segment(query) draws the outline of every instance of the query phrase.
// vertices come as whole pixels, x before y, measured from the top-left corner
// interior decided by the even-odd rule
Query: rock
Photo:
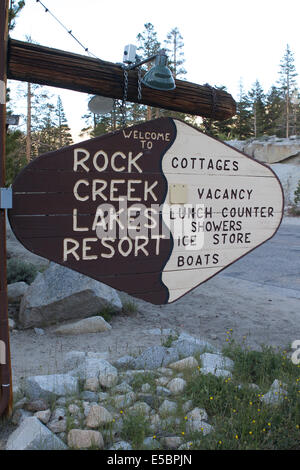
[[[37,418],[44,424],[46,425],[49,421],[51,416],[51,410],[49,409],[47,410],[42,411],[38,411],[33,415]]]
[[[81,410],[79,406],[75,404],[70,404],[68,407],[68,409],[69,413],[73,416],[80,416],[81,414]]]
[[[200,371],[203,375],[211,374],[217,377],[223,377],[225,378],[232,377],[232,375],[230,371],[222,369],[218,369],[210,368],[206,367],[208,368],[201,368]]]
[[[8,321],[9,326],[9,330],[14,330],[16,328],[16,324],[14,320],[11,318],[9,318]]]
[[[60,326],[53,331],[57,335],[73,335],[82,334],[103,332],[111,329],[111,325],[106,322],[102,316],[95,316],[86,318],[79,321]]]
[[[143,402],[137,402],[127,410],[131,413],[138,414],[149,415],[151,410],[151,408],[147,403]]]
[[[161,419],[159,415],[160,414],[155,414],[151,416],[150,417],[150,427],[151,431],[155,432],[159,431],[161,424]]]
[[[79,390],[79,383],[78,378],[73,377],[67,374],[55,374],[53,375],[43,375],[30,377],[26,378],[24,383],[25,393],[30,399],[34,399],[42,398],[46,400],[51,399],[62,396],[71,395],[77,395]]]
[[[85,360],[75,369],[70,372],[71,375],[76,376],[83,380],[85,379],[97,377],[99,381],[100,385],[106,388],[110,388],[114,386],[118,381],[118,373],[117,369],[104,359],[99,359],[96,357],[92,357],[86,356]]]
[[[104,306],[111,305],[117,312],[123,308],[119,297],[116,291],[110,287],[74,271],[54,263],[50,263],[50,267],[38,275],[26,292],[21,301],[19,317],[19,323],[22,328],[39,327],[43,327],[60,321],[64,321],[81,318],[85,318],[99,313]]]
[[[97,392],[99,389],[99,381],[97,377],[89,377],[85,382],[84,386],[84,390],[95,392]]]
[[[197,361],[193,356],[190,356],[183,359],[170,364],[169,365],[168,367],[172,368],[172,369],[180,371],[182,370],[195,368],[199,365]]]
[[[157,386],[156,389],[156,394],[158,395],[165,396],[169,396],[171,395],[171,391],[168,388],[160,386]]]
[[[206,421],[208,417],[207,413],[206,413],[205,409],[200,408],[196,407],[198,408],[195,408],[187,414],[187,417],[189,421],[196,421],[194,420],[202,421]]]
[[[22,398],[15,403],[13,407],[15,411],[16,410],[22,408],[26,409],[26,405],[28,401],[27,397],[24,397]],[[14,387],[14,391],[15,393],[15,389]]]
[[[165,378],[173,376],[173,371],[166,367],[159,367],[161,368],[157,368],[156,371],[160,374],[162,374]]]
[[[177,436],[166,436],[161,439],[161,442],[166,449],[168,449],[173,450],[178,449],[182,442],[182,438]]]
[[[141,392],[145,393],[150,391],[151,389],[151,387],[149,383],[144,383],[141,387]]]
[[[59,408],[55,408],[52,414],[51,419],[52,420],[59,420],[63,419],[66,415],[65,409],[61,407],[57,407]]]
[[[114,393],[125,393],[132,392],[133,390],[131,386],[128,383],[124,382],[123,382],[118,385],[112,388],[114,389],[110,390]]]
[[[21,409],[19,409],[15,411],[12,417],[12,418],[11,422],[16,426],[20,425],[23,420],[27,418],[32,416],[32,413],[28,411]]]
[[[186,386],[187,384],[185,380],[181,378],[173,378],[168,384],[167,388],[169,389],[172,394],[177,394],[182,392]]]
[[[185,357],[192,356],[197,353],[201,354],[207,351],[214,353],[217,353],[218,351],[215,346],[203,339],[198,338],[194,338],[194,337],[186,333],[181,333],[176,341],[172,342],[172,347],[176,349],[180,355]]]
[[[129,355],[125,355],[115,361],[114,361],[113,365],[118,369],[124,369],[132,367],[134,363],[134,357]]]
[[[152,329],[146,330],[146,333],[154,335],[169,336],[177,337],[177,332],[174,330],[169,328],[165,329],[159,328],[156,328]]]
[[[135,401],[136,397],[135,393],[133,392],[127,392],[129,393],[114,396],[112,399],[114,406],[118,409],[127,407],[131,405]]]
[[[189,400],[185,402],[182,406],[183,413],[184,412],[186,413],[191,410],[193,406],[193,401],[191,400]]]
[[[134,361],[133,368],[136,369],[155,369],[159,367],[165,366],[179,359],[179,354],[177,350],[173,348],[168,348],[161,346],[153,346],[144,350]]]
[[[159,397],[151,394],[139,393],[139,399],[143,401],[148,404],[151,408],[156,408],[160,400],[159,401]]]
[[[261,397],[261,401],[265,403],[270,405],[274,405],[278,404],[284,400],[284,396],[288,395],[287,394],[286,385],[277,379],[275,379],[270,388],[269,392],[264,395]]]
[[[92,428],[96,428],[101,425],[104,424],[110,423],[114,420],[110,412],[106,410],[107,409],[99,405],[93,405],[91,407],[87,417],[86,422],[87,427]]]
[[[108,399],[109,398],[109,394],[106,392],[100,392],[99,391],[98,396],[99,401],[104,401]]]
[[[192,420],[188,421],[187,420],[186,427],[187,432],[202,432],[204,436],[205,435],[206,435],[213,431],[213,427],[204,421],[195,419],[196,420]]]
[[[9,283],[7,287],[8,303],[19,303],[29,287],[30,286],[26,283],[22,281],[18,282],[17,282],[10,284]]]
[[[165,415],[171,413],[175,413],[177,410],[177,405],[175,402],[165,399],[159,408],[159,413]]]
[[[113,446],[108,449],[111,450],[132,450],[132,448],[131,444],[125,441],[117,441]]]
[[[159,386],[165,386],[169,383],[170,379],[170,377],[160,377],[157,379],[155,379],[155,383]]]
[[[49,409],[49,405],[47,401],[42,399],[37,399],[35,400],[27,401],[24,407],[29,411],[33,412],[44,411],[48,409]]]
[[[46,332],[42,329],[40,328],[34,328],[35,333],[39,336],[43,336],[45,333]]]
[[[161,445],[160,444],[156,439],[151,436],[152,437],[146,437],[144,440],[142,445],[148,449],[151,450],[161,449]]]
[[[80,399],[85,400],[89,402],[97,402],[98,400],[98,394],[96,392],[86,391],[88,390],[84,391],[80,394]]]
[[[68,442],[68,446],[73,449],[88,449],[92,447],[99,449],[104,449],[104,443],[103,438],[101,433],[97,431],[87,430],[76,429],[72,429],[68,434],[67,440]]]
[[[67,446],[63,442],[35,417],[31,417],[24,419],[20,425],[9,437],[6,446],[6,450],[67,450]]]
[[[52,432],[56,434],[65,432],[67,428],[67,422],[65,418],[58,418],[60,419],[55,419],[48,422],[47,426]]]
[[[280,162],[288,158],[296,155],[300,153],[300,140],[296,141],[289,139],[278,139],[271,141],[270,140],[264,141],[253,141],[249,143],[246,142],[243,151],[254,158],[259,161],[268,163],[270,164]]]
[[[219,369],[232,370],[234,366],[234,362],[230,359],[226,357],[221,354],[217,354],[205,353],[200,356],[202,367],[204,369],[209,370],[216,371]]]

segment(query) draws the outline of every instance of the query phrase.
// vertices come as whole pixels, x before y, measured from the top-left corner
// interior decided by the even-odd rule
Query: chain
[[[215,117],[216,105],[217,98],[216,89],[212,87],[212,86],[207,83],[203,86],[207,86],[212,92],[212,114],[211,118],[213,121]]]
[[[124,66],[123,70],[124,74],[124,81],[123,98],[121,107],[122,117],[122,126],[125,127],[126,125],[126,105],[128,90],[128,72],[126,68]]]
[[[142,97],[142,71],[140,66],[138,69],[138,101],[141,101]]]

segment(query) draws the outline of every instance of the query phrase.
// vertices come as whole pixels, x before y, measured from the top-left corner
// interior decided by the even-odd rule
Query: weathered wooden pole
[[[9,338],[8,313],[7,290],[6,265],[6,211],[3,207],[2,199],[1,197],[0,212],[0,416],[8,416],[12,410],[12,389],[11,368]],[[5,148],[6,126],[6,61],[7,49],[8,27],[8,8],[9,0],[1,0],[0,3],[0,137],[0,188],[4,188],[5,184]]]
[[[52,86],[119,99],[123,99],[124,87],[124,80],[123,71],[120,65],[64,51],[11,39],[9,40],[7,77],[11,79]],[[176,80],[176,89],[168,92],[156,90],[142,86],[142,99],[138,99],[138,70],[128,70],[128,90],[127,97],[128,101],[209,118],[216,120],[224,120],[233,116],[236,112],[236,103],[230,94],[224,91],[216,89],[206,85],[201,85],[181,80]]]

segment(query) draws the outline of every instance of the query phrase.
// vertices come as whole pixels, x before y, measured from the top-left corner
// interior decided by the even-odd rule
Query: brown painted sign
[[[39,255],[105,283],[117,289],[156,304],[173,302],[273,236],[281,222],[283,207],[283,194],[279,180],[269,167],[180,121],[169,118],[162,118],[64,148],[38,157],[19,174],[13,185],[13,208],[8,212],[11,226],[16,236],[26,248]]]

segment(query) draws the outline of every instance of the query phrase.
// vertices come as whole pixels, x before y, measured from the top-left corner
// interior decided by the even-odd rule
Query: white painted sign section
[[[163,220],[174,236],[174,245],[171,255],[162,273],[162,280],[170,292],[169,302],[173,302],[187,292],[208,279],[273,236],[281,223],[283,207],[283,193],[279,180],[270,168],[227,145],[196,130],[180,121],[174,120],[177,128],[177,136],[174,143],[162,158],[162,169],[167,179],[169,191],[166,200],[169,204],[163,214]],[[180,204],[171,204],[170,189],[179,184],[185,185],[186,191],[185,198],[187,202]],[[184,229],[181,234],[177,233],[174,227],[184,224]],[[188,211],[199,206],[193,215]]]

